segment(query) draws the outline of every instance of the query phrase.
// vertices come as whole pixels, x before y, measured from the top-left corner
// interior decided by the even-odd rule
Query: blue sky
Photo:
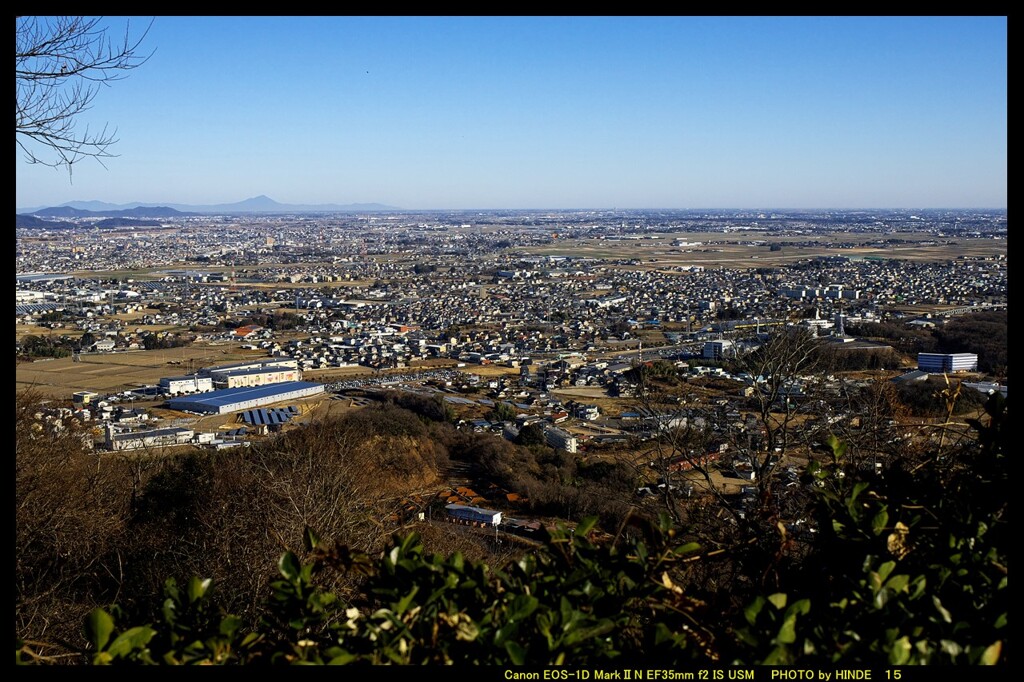
[[[589,208],[1002,208],[1007,206],[1007,17],[189,17],[156,17],[143,46],[155,52],[146,64],[99,93],[81,124],[117,127],[116,158],[78,163],[70,180],[66,171],[26,163],[16,151],[17,208],[55,205],[74,200],[205,204],[234,202],[263,193],[282,203],[379,203],[410,209]],[[124,19],[110,18],[114,36],[124,31]],[[144,27],[150,18],[132,18],[132,32]]]

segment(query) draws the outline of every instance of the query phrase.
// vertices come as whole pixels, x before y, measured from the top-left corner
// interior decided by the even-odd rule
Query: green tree
[[[535,445],[542,445],[546,442],[543,427],[539,424],[534,423],[523,426],[520,430],[516,440],[518,444],[526,446]]]
[[[988,401],[985,418],[968,422],[976,437],[948,450],[938,448],[920,461],[893,463],[880,478],[848,466],[845,443],[831,438],[828,457],[810,463],[803,474],[815,492],[811,508],[820,536],[795,563],[785,550],[776,557],[777,585],[724,612],[697,598],[686,586],[696,565],[720,563],[723,551],[679,542],[679,528],[663,515],[644,536],[595,541],[595,520],[554,528],[542,545],[502,566],[467,560],[460,554],[429,554],[416,534],[393,536],[390,547],[376,557],[324,542],[306,528],[304,558],[292,550],[281,556],[262,618],[251,626],[215,606],[211,581],[192,578],[184,590],[169,580],[162,609],[152,621],[134,625],[117,607],[93,610],[84,623],[90,644],[78,651],[94,663],[313,663],[551,665],[642,661],[647,668],[714,664],[865,667],[924,664],[1003,665],[1009,663],[1008,572],[1009,423],[1005,400],[997,393]],[[323,574],[337,571],[363,576],[361,590],[347,599],[322,587]],[[39,663],[38,644],[17,640],[17,661]]]

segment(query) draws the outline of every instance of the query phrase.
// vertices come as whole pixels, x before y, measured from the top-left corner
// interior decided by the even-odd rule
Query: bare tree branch
[[[16,20],[16,143],[28,163],[67,169],[70,177],[73,165],[85,158],[95,158],[102,164],[102,159],[117,156],[109,150],[117,141],[116,130],[106,125],[98,131],[78,127],[80,115],[91,108],[100,88],[127,77],[129,72],[144,64],[152,54],[140,55],[140,46],[152,25],[152,20],[139,39],[131,39],[130,21],[126,26],[123,38],[115,44],[107,34],[107,28],[101,25],[103,17],[45,16],[18,16]]]

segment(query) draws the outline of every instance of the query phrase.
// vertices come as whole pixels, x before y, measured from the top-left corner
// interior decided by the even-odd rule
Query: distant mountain
[[[282,213],[327,212],[377,211],[400,210],[396,207],[376,203],[358,204],[282,204],[264,195],[260,195],[239,202],[223,204],[205,205],[173,206],[196,213]]]
[[[16,228],[38,228],[67,227],[66,223],[44,220],[33,215],[21,214],[16,214]]]
[[[159,205],[136,202],[125,204],[112,204],[99,201],[71,201],[56,207],[17,209],[17,213],[58,217],[95,217],[99,216],[122,217],[174,217],[172,213],[153,213],[153,209],[195,214],[274,213],[294,213],[383,211],[402,210],[398,207],[374,203],[334,204],[282,204],[264,195],[260,195],[239,202],[209,205],[193,205],[166,203]],[[82,211],[76,214],[69,211]],[[150,210],[143,212],[143,207]]]
[[[51,217],[58,217],[69,218],[91,216],[92,212],[65,206],[60,207],[50,207],[34,211],[32,215],[39,215]]]
[[[40,218],[34,215],[22,214],[16,214],[16,228],[42,229],[47,228],[57,228],[61,229],[76,228],[88,229],[90,228],[145,227],[160,226],[162,221],[150,219],[135,219],[123,217],[114,217],[82,222],[74,221],[51,221]],[[73,218],[80,217],[77,213],[88,213],[90,218],[100,214],[69,209],[69,210],[76,211],[76,215],[60,216]]]
[[[285,210],[285,206],[264,195],[260,195],[243,201],[227,204],[218,204],[206,206],[205,208],[216,212],[274,212]]]
[[[166,206],[142,207],[137,207],[129,209],[95,211],[76,208],[67,205],[63,206],[45,208],[33,212],[33,215],[51,217],[78,218],[108,217],[115,218],[147,218],[176,217],[183,216],[188,214]]]
[[[119,205],[100,201],[76,201],[67,203],[60,205],[89,211],[100,212],[105,212],[135,208],[144,204],[138,203],[139,202]]]

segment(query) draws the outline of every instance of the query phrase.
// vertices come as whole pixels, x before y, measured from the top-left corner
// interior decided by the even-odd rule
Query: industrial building
[[[324,385],[310,382],[290,381],[262,386],[225,389],[203,394],[170,399],[166,402],[169,409],[210,414],[222,414],[259,407],[278,402],[303,398],[324,393]]]
[[[195,434],[194,430],[179,427],[121,433],[115,433],[112,426],[108,425],[105,440],[106,446],[109,450],[118,451],[156,447],[162,447],[186,444],[191,442]]]
[[[254,368],[223,371],[212,371],[210,375],[214,388],[221,389],[261,386],[284,382],[301,381],[301,371],[297,369],[285,368]]]
[[[168,395],[176,395],[190,393],[208,392],[214,390],[212,377],[195,375],[184,375],[186,376],[168,377],[161,378],[159,381],[158,389],[161,394]]]
[[[205,368],[200,371],[200,375],[208,377],[212,380],[214,389],[226,389],[261,386],[281,382],[301,381],[301,372],[298,367],[298,361],[290,358],[283,359],[263,359],[256,361],[230,364]]]
[[[487,524],[496,526],[501,524],[502,516],[502,512],[464,505],[458,504],[447,504],[446,509],[451,520],[475,525],[480,524]]]
[[[940,354],[936,353],[918,353],[918,370],[928,372],[944,372],[977,371],[978,365],[978,354],[966,353]]]

